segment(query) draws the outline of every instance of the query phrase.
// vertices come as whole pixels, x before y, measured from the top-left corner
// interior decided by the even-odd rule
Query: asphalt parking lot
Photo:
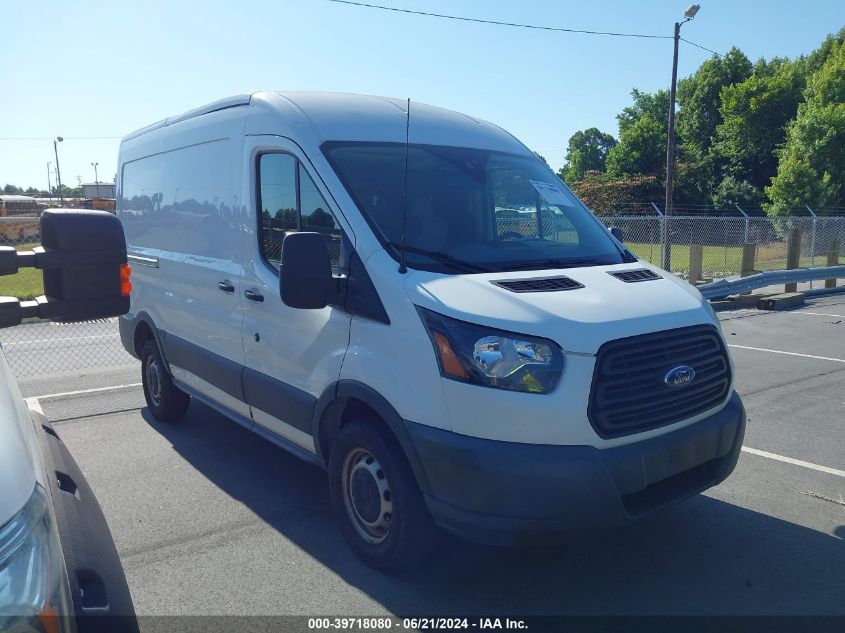
[[[24,381],[24,394],[35,398],[75,457],[97,495],[111,527],[139,614],[446,615],[654,614],[845,615],[845,294],[813,300],[798,310],[770,313],[750,309],[719,314],[736,366],[736,380],[749,416],[744,449],[735,473],[720,486],[612,535],[554,548],[501,550],[447,538],[431,562],[397,576],[386,576],[363,565],[351,554],[331,516],[325,475],[195,402],[180,425],[158,424],[144,411],[137,366],[89,373],[82,388],[67,389],[62,381]]]

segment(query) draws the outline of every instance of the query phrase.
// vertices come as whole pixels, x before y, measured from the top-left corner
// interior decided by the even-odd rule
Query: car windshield
[[[613,264],[626,261],[626,254],[564,184],[538,158],[471,148],[411,144],[407,151],[407,198],[405,225],[406,263],[411,268],[450,273],[542,269]],[[406,150],[404,143],[329,142],[322,148],[347,190],[387,249],[397,258],[402,240]]]

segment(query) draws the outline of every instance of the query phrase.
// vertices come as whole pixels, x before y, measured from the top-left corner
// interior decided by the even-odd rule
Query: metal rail
[[[805,268],[789,270],[765,271],[737,279],[730,280],[724,279],[696,286],[706,299],[720,299],[729,295],[773,285],[831,279],[845,278],[845,264],[835,266]]]

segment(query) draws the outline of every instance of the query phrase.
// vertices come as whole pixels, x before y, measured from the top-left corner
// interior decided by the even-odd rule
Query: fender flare
[[[166,358],[163,343],[166,333],[159,331],[150,315],[145,311],[139,311],[132,320],[121,317],[120,320],[121,326],[124,322],[129,330],[130,337],[128,341],[131,346],[133,356],[137,356],[134,350],[134,342],[137,329],[140,323],[146,324],[150,328],[159,351],[167,369],[169,372],[169,364]],[[128,345],[124,339],[124,348]]]
[[[386,398],[374,389],[359,381],[343,379],[328,386],[319,397],[315,406],[312,425],[312,434],[318,455],[324,463],[328,465],[328,447],[322,445],[327,433],[334,435],[339,427],[343,411],[348,400],[354,399],[362,402],[371,408],[386,424],[397,440],[410,466],[419,487],[423,492],[430,493],[430,485],[404,420]]]

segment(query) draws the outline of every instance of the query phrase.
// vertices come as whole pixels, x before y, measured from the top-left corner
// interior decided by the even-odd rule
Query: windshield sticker
[[[563,191],[558,187],[553,184],[540,181],[528,180],[531,184],[543,198],[547,203],[555,205],[569,205],[571,204]]]

